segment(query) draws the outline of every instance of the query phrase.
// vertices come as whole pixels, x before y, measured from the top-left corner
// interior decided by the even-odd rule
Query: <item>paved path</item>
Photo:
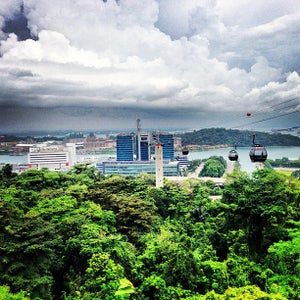
[[[192,178],[198,178],[198,176],[202,170],[204,166],[204,163],[201,163],[196,169],[193,173],[189,173],[187,177]]]
[[[228,163],[227,161],[227,166],[224,174],[223,177],[227,175],[226,174],[232,173],[234,169],[234,162],[230,161]]]
[[[204,164],[205,163],[201,163],[193,173],[189,173],[187,177],[177,176],[172,176],[166,177],[168,180],[173,181],[182,181],[186,180],[190,178],[195,178],[200,179],[205,181],[209,180],[213,181],[217,184],[223,184],[225,181],[226,174],[228,174],[232,172],[234,167],[234,162],[229,161],[228,163],[227,161],[227,167],[224,174],[221,178],[211,177],[198,177],[199,174],[203,168]]]

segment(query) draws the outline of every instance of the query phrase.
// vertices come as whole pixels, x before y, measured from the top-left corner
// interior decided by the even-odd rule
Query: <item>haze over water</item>
[[[267,148],[268,154],[268,159],[280,159],[286,157],[292,159],[300,158],[300,147],[279,147],[276,146]],[[228,153],[231,148],[218,148],[220,149],[215,149],[200,151],[190,151],[188,156],[189,160],[200,159],[206,159],[213,155],[218,156],[223,156],[228,162]],[[256,165],[250,161],[249,154],[250,147],[243,147],[237,149],[239,156],[239,161],[242,170],[252,173],[256,169]],[[0,155],[0,163],[16,164],[23,163],[27,164],[27,155],[22,156],[18,156]],[[104,154],[98,154],[96,155],[77,155],[78,162],[85,158],[105,159],[114,155]]]

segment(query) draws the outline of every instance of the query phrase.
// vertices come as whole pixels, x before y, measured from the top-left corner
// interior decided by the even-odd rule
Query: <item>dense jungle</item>
[[[18,175],[13,173],[10,165],[5,165],[0,172],[0,299],[41,299],[45,300],[60,299],[68,300],[75,299],[157,299],[161,300],[180,299],[198,300],[203,299],[300,299],[300,179],[269,169],[261,169],[250,174],[243,172],[237,167],[228,175],[223,189],[216,187],[212,181],[204,181],[199,178],[191,178],[181,183],[174,183],[165,179],[163,188],[155,188],[155,177],[146,173],[136,177],[104,176],[87,164],[76,165],[70,172],[54,172],[46,170],[29,170]]]

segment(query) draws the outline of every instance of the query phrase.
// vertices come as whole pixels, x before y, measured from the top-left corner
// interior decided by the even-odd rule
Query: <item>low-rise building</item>
[[[38,144],[34,146],[29,149],[28,158],[28,167],[38,169],[46,168],[50,170],[67,170],[76,164],[76,149],[74,143],[68,143],[65,145],[58,145]]]
[[[97,169],[105,175],[117,174],[124,175],[130,175],[135,176],[141,173],[155,174],[155,161],[106,161],[101,163],[96,164]],[[179,172],[179,166],[178,162],[164,161],[163,164],[163,170],[164,176],[178,176]]]
[[[179,169],[182,170],[186,170],[188,166],[188,156],[186,155],[178,155],[174,158],[179,162]]]

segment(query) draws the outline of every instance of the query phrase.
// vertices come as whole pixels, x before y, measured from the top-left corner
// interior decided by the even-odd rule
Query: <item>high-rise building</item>
[[[150,134],[148,133],[144,133],[138,132],[136,136],[136,157],[138,161],[149,161],[151,157],[150,140]]]
[[[167,133],[159,133],[156,135],[159,142],[160,143],[163,145],[163,160],[169,160],[173,161],[174,159],[174,138],[173,134]]]
[[[117,161],[133,161],[133,135],[131,134],[119,134],[117,137],[117,143],[116,147],[117,153]]]
[[[139,161],[148,161],[151,159],[151,155],[150,142],[151,142],[149,133],[142,133],[141,130],[141,120],[139,119],[137,119],[137,123],[136,142],[136,159]]]

